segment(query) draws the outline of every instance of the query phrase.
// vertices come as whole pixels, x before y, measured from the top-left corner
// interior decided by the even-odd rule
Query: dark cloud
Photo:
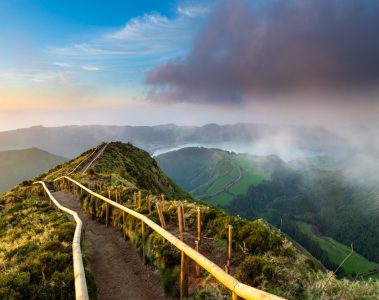
[[[379,2],[362,0],[298,0],[276,1],[272,0],[254,1],[233,0],[223,2],[214,12],[198,37],[192,50],[187,58],[168,62],[151,71],[146,78],[147,83],[154,85],[148,97],[168,101],[234,103],[239,103],[262,95],[298,92],[331,92],[336,93],[375,87],[379,82]]]

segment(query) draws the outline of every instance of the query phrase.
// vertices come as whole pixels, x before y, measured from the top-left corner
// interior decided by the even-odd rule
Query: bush
[[[236,278],[242,282],[251,286],[258,286],[265,281],[272,281],[275,274],[275,267],[270,263],[264,260],[263,258],[255,256],[250,256],[243,261],[238,268],[236,274]]]

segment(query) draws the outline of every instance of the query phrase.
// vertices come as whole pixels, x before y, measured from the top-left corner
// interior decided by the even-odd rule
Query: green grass
[[[259,184],[264,180],[268,179],[268,176],[265,176],[265,174],[251,170],[247,170],[249,171],[244,171],[241,178],[229,191],[232,193],[237,195],[246,194],[250,186],[253,185],[255,186]]]
[[[233,198],[234,197],[229,194],[225,193],[223,193],[219,195],[208,199],[206,199],[206,202],[210,204],[215,206],[228,204]]]
[[[222,177],[216,179],[206,192],[208,193],[212,193],[217,192],[221,190],[230,182],[238,176],[238,170],[233,164],[232,166],[229,173]]]
[[[228,192],[221,193],[214,197],[208,199],[205,201],[213,205],[224,205],[229,203],[234,197],[230,194],[239,195],[246,194],[250,186],[260,184],[264,180],[270,180],[270,175],[258,169],[257,168],[252,160],[247,158],[230,154],[224,154],[225,160],[229,163],[231,167],[228,173],[222,175],[217,178],[213,182],[209,183],[202,188],[197,190],[194,194],[199,196],[202,195],[212,194],[221,190],[229,183],[239,176],[239,172],[238,168],[242,168],[242,175],[239,181],[230,188]]]
[[[298,222],[300,230],[304,233],[308,235],[315,241],[319,244],[322,249],[327,252],[330,260],[335,264],[339,265],[343,260],[351,251],[349,247],[345,245],[340,243],[329,237],[317,236],[311,229],[310,225],[302,222]],[[370,261],[365,258],[358,253],[354,252],[352,256],[346,261],[342,267],[346,274],[352,276],[355,274],[359,274],[367,272],[374,269],[379,269],[379,264]],[[369,277],[373,278],[379,278],[379,272]]]

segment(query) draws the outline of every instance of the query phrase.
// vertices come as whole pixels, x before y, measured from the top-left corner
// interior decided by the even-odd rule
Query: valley
[[[353,179],[342,167],[344,163],[327,156],[304,158],[286,162],[275,156],[255,156],[244,154],[238,154],[222,150],[191,147],[160,155],[156,157],[161,168],[180,185],[190,191],[192,195],[212,205],[222,208],[228,212],[249,219],[264,218],[290,235],[330,269],[335,270],[350,251],[350,244],[353,243],[354,253],[344,264],[339,272],[340,276],[356,277],[363,276],[367,273],[373,278],[378,276],[378,258],[376,254],[378,243],[375,239],[379,229],[375,225],[377,203],[374,199],[379,192],[374,185],[368,190],[366,185],[362,185]],[[230,183],[238,177],[238,167],[242,170],[241,178],[230,187]],[[364,226],[367,234],[362,235],[361,231]],[[211,197],[205,197],[201,195],[211,195]],[[201,182],[196,181],[201,177]],[[369,212],[365,211],[370,207]]]

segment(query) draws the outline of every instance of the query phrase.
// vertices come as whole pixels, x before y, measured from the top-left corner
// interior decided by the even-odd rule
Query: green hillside
[[[324,156],[300,159],[295,161],[285,162],[274,156],[260,157],[241,154],[235,154],[215,149],[189,148],[168,153],[157,157],[157,161],[168,175],[182,186],[186,187],[186,180],[193,182],[197,175],[223,163],[229,166],[226,173],[214,172],[212,177],[205,178],[205,183],[191,188],[191,193],[210,204],[223,208],[229,213],[251,219],[264,218],[289,234],[329,268],[335,270],[344,257],[350,244],[354,243],[354,250],[362,255],[354,255],[340,270],[339,275],[352,276],[372,270],[376,268],[375,262],[379,262],[378,252],[379,242],[375,237],[379,235],[378,212],[378,186],[357,183],[361,182],[350,176],[343,169],[343,162]],[[240,180],[226,190],[222,191],[222,187],[236,177],[238,166],[243,171]],[[318,238],[299,225],[299,221],[316,229]],[[213,193],[219,190],[223,192],[212,197],[200,197],[209,192]],[[182,161],[191,161],[192,167],[183,165]]]
[[[319,244],[321,249],[328,253],[328,256],[332,263],[338,265],[351,253],[351,248],[343,244],[337,242],[333,239],[329,237],[320,236],[315,234],[312,229],[310,225],[302,222],[298,222],[299,227],[301,231]],[[358,275],[362,275],[370,272],[374,272],[374,277],[379,279],[379,264],[371,262],[362,256],[355,252],[346,260],[347,261],[343,264],[343,268],[346,274],[354,278]]]
[[[62,157],[54,155],[42,150],[35,148],[30,149],[21,150],[1,151],[0,154],[0,194],[6,191],[24,180],[30,179],[51,168],[67,160]]]
[[[198,147],[190,147],[158,156],[156,158],[159,165],[165,172],[169,176],[185,189],[186,189],[195,197],[213,205],[227,205],[235,196],[245,194],[248,190],[249,186],[253,184],[257,185],[264,180],[269,180],[270,176],[267,172],[257,167],[253,157],[241,155],[216,149],[210,149]]]

